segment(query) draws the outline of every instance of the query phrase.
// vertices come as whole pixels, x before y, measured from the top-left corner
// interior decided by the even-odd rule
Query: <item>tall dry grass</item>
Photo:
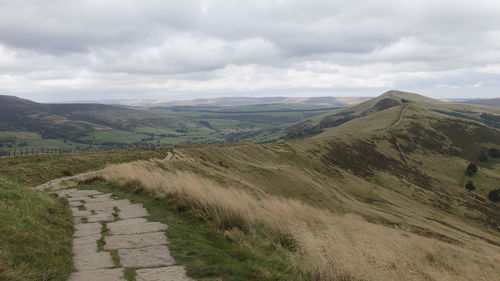
[[[187,172],[167,170],[154,161],[140,161],[111,166],[102,175],[106,180],[117,182],[135,189],[147,192],[156,197],[168,197],[174,199],[179,204],[191,208],[204,217],[214,222],[221,230],[251,233],[256,232],[290,249],[290,259],[300,271],[305,272],[308,279],[315,280],[496,280],[500,271],[500,248],[485,243],[478,240],[468,240],[466,246],[458,246],[419,236],[400,230],[370,223],[355,215],[340,216],[295,200],[280,198],[268,195],[257,195],[235,188],[225,188],[203,177]]]

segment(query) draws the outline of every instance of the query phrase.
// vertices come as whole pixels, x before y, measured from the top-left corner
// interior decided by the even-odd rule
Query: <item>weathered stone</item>
[[[148,213],[146,209],[142,207],[142,204],[134,204],[129,207],[122,208],[118,213],[119,218],[123,220],[133,218],[143,217],[148,216]]]
[[[71,208],[71,210],[74,218],[75,217],[80,217],[87,216],[91,215],[91,212],[86,210],[81,210],[83,211],[76,209],[78,208]]]
[[[97,223],[80,224],[75,226],[75,232],[74,236],[76,237],[80,237],[93,235],[100,234],[102,230],[102,226],[101,224],[96,222]]]
[[[108,222],[107,226],[111,235],[132,234],[140,233],[153,232],[167,229],[167,225],[157,222],[147,222],[147,220],[143,218],[134,218],[132,219],[123,220],[115,222],[109,223]]]
[[[99,222],[103,222],[114,221],[114,217],[112,213],[108,212],[104,213],[100,213],[93,215],[91,215],[87,216],[87,222],[90,223]]]
[[[66,195],[76,191],[78,190],[73,188],[71,189],[65,189],[54,191],[53,193],[57,194],[60,197],[65,197]]]
[[[119,255],[121,264],[125,267],[151,267],[160,266],[171,265],[175,263],[174,259],[170,256],[170,252],[166,246],[148,246],[148,247],[133,249],[121,249],[117,251]]]
[[[70,202],[75,201],[83,201],[81,200],[85,201],[90,199],[90,197],[84,196],[79,196],[75,197],[70,197],[66,199]]]
[[[70,203],[69,201],[69,206],[72,207],[76,207],[83,206],[83,203],[79,201],[71,201]]]
[[[94,190],[77,190],[70,193],[70,196],[74,197],[78,195],[79,196],[84,196],[97,195],[102,194],[101,192]]]
[[[169,266],[167,267],[154,268],[144,269],[140,269],[136,270],[136,281],[192,281],[194,280],[186,276],[185,270],[183,266]]]
[[[72,273],[68,281],[126,281],[123,277],[124,273],[122,268],[118,268],[114,269],[110,269],[88,270]]]
[[[86,252],[84,253],[79,253],[74,255],[73,260],[75,268],[79,271],[83,270],[94,269],[101,269],[115,266],[114,263],[109,252],[98,252],[92,253]]]
[[[101,239],[101,234],[94,234],[96,235],[92,235],[81,237],[75,238],[73,241],[73,245],[77,245],[75,246],[87,244],[97,243],[98,240]]]
[[[108,200],[100,200],[86,203],[85,205],[88,210],[99,210],[117,207],[117,208],[124,207],[132,205],[131,204],[129,200],[116,200],[110,199]]]
[[[108,200],[112,200],[112,194],[110,193],[106,193],[108,194],[102,194],[93,196],[90,198],[89,198],[88,202],[95,202]]]
[[[74,225],[78,225],[87,223],[87,217],[85,216],[81,216],[83,217],[73,217],[73,221]]]
[[[167,243],[166,235],[162,232],[153,232],[151,233],[147,233],[127,235],[117,235],[109,236],[105,237],[105,242],[104,249],[108,250],[115,249],[136,248],[148,246],[159,245],[163,245]]]

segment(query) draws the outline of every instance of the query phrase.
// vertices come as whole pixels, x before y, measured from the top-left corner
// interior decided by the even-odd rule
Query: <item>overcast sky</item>
[[[409,1],[307,0],[225,0],[215,1],[177,0],[97,0],[93,1],[43,0],[0,0],[0,94],[9,94],[41,101],[97,100],[102,99],[183,99],[233,96],[374,96],[391,89],[411,91],[434,97],[500,97],[500,1],[420,0]]]

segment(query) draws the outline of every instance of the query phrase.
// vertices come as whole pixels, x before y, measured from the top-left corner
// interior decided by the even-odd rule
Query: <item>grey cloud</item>
[[[174,1],[148,0],[70,1],[26,0],[10,1],[0,0],[0,90],[23,93],[44,92],[65,92],[100,91],[108,93],[125,93],[124,87],[128,87],[134,93],[177,94],[181,92],[197,92],[201,95],[229,91],[234,87],[235,92],[255,91],[263,93],[284,90],[292,92],[294,88],[305,89],[309,80],[311,93],[320,88],[335,91],[364,88],[378,91],[381,86],[443,89],[443,85],[498,87],[498,73],[487,72],[500,64],[500,5],[494,1],[478,0],[473,2],[444,0],[382,1],[267,0],[245,1],[223,0],[196,0]]]

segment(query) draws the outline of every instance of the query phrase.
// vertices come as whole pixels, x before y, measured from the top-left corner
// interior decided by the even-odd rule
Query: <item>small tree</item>
[[[475,190],[476,188],[474,185],[472,181],[468,181],[465,186],[465,188],[469,190],[470,191]]]
[[[496,158],[500,158],[500,152],[499,150],[495,148],[492,148],[488,150],[488,153],[491,157]]]
[[[478,167],[473,163],[471,163],[467,168],[466,174],[470,177],[474,176],[477,172],[478,171]]]
[[[488,161],[488,157],[486,153],[483,151],[482,151],[479,156],[479,158],[478,156],[479,161],[483,162],[487,162]]]
[[[488,199],[492,201],[492,202],[496,202],[500,201],[500,189],[494,189],[496,190],[491,190],[488,195]]]

